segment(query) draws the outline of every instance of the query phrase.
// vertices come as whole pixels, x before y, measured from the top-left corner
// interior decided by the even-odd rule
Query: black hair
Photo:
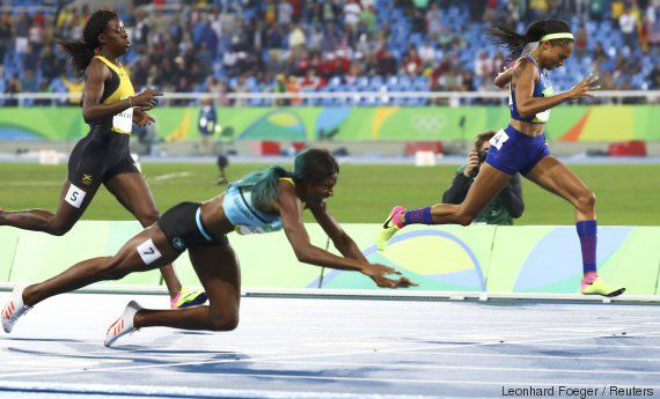
[[[335,173],[339,173],[339,167],[337,162],[328,150],[311,148],[301,152],[295,157],[294,164],[294,169],[292,175],[293,180],[297,183],[316,183],[331,176]]]
[[[90,63],[95,54],[96,49],[100,46],[98,36],[104,32],[109,22],[113,19],[118,17],[115,12],[107,10],[99,10],[92,14],[86,24],[83,31],[83,40],[59,40],[58,42],[71,57],[75,72],[80,76],[84,75],[85,70]]]
[[[555,33],[571,33],[571,29],[566,22],[556,19],[548,19],[532,23],[522,35],[502,24],[496,24],[484,32],[489,36],[494,43],[506,46],[510,52],[512,58],[519,58],[527,44],[540,41],[543,36]],[[574,39],[562,38],[560,39],[553,39],[549,42],[554,45],[563,45],[573,41]]]
[[[277,185],[280,178],[292,178],[296,184],[313,184],[323,180],[339,172],[339,167],[335,159],[327,150],[319,149],[308,149],[299,153],[294,160],[294,170],[291,172],[279,166],[272,166],[267,169],[250,173],[239,180],[235,184],[241,187],[251,187],[251,196],[253,203],[257,209],[266,212],[270,209],[278,194],[278,190]]]

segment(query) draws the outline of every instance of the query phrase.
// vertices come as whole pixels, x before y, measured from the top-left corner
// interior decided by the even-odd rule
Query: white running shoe
[[[26,286],[24,285],[17,284],[14,288],[11,298],[4,307],[0,315],[3,328],[6,333],[10,333],[12,330],[14,325],[19,318],[30,310],[31,307],[24,304],[22,296],[24,290]]]
[[[136,302],[132,300],[127,305],[122,315],[111,325],[107,331],[104,343],[105,347],[109,347],[119,338],[125,335],[136,331],[133,324],[134,317],[137,312],[143,308]]]

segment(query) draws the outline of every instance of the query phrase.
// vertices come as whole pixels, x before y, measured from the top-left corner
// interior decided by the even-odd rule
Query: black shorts
[[[116,175],[123,173],[139,172],[130,154],[129,147],[130,135],[113,132],[104,128],[95,126],[88,134],[76,144],[70,156],[68,164],[68,178],[71,183],[84,191],[94,192],[101,184],[106,182]]]
[[[215,237],[201,224],[201,218],[198,220],[198,211],[200,208],[200,204],[191,202],[182,202],[171,208],[162,215],[158,221],[158,225],[173,249],[180,253],[189,248],[201,246],[225,246],[229,244],[227,236]]]

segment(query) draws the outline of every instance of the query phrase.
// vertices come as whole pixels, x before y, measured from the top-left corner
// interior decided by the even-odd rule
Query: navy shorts
[[[226,236],[216,237],[206,230],[201,221],[201,209],[199,203],[187,202],[182,202],[171,208],[162,215],[157,222],[159,227],[174,250],[180,253],[187,249],[202,246],[227,246],[229,243]]]
[[[101,184],[105,183],[117,175],[124,173],[139,173],[129,152],[129,135],[116,133],[94,126],[89,133],[76,144],[69,158],[68,167],[68,179],[72,184],[86,192],[95,192]]]
[[[545,134],[535,137],[524,134],[518,131],[510,125],[505,129],[501,130],[489,141],[491,145],[485,162],[489,164],[500,171],[510,175],[514,175],[518,172],[524,175],[528,174],[536,165],[539,161],[550,154],[545,139]]]

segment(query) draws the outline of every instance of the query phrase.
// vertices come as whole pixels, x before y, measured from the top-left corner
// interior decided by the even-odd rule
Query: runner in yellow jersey
[[[59,44],[71,55],[75,71],[84,76],[82,109],[84,120],[90,127],[89,133],[77,143],[70,156],[68,164],[68,177],[61,194],[57,211],[53,213],[40,209],[11,212],[0,210],[0,226],[6,225],[28,230],[40,231],[59,236],[66,234],[80,218],[102,183],[145,227],[156,223],[159,215],[150,189],[141,173],[137,169],[129,152],[129,140],[133,123],[140,125],[152,123],[154,119],[145,112],[156,106],[159,93],[149,88],[136,96],[127,69],[119,63],[118,58],[126,53],[130,45],[123,23],[113,11],[100,10],[94,13],[85,25],[82,41],[60,41]],[[183,287],[177,277],[171,264],[165,264],[161,270],[169,292],[173,309],[203,303],[206,299],[204,292],[191,292]]]

